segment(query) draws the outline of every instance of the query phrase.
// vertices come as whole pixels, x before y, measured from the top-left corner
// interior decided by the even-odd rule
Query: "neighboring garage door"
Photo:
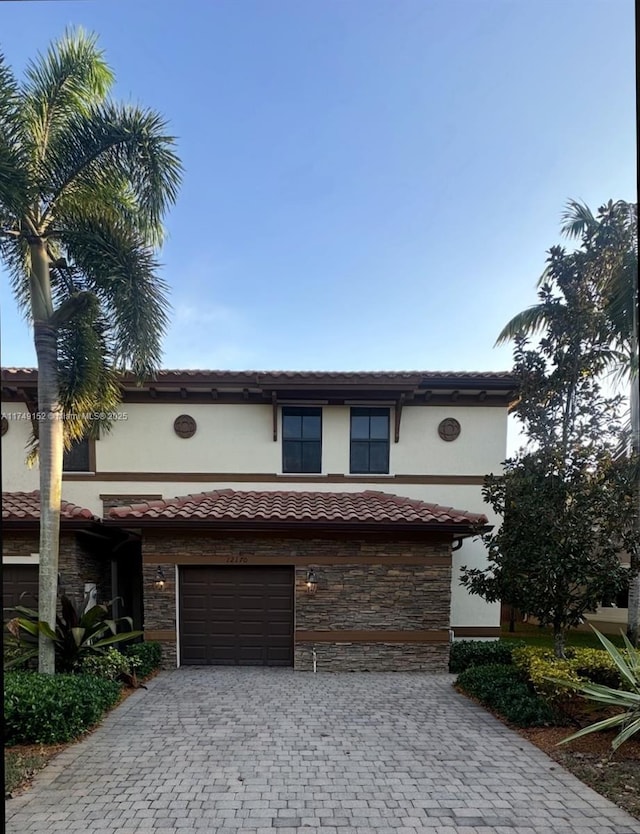
[[[294,576],[292,567],[181,567],[180,572],[180,662],[184,665],[232,665],[289,666],[293,665],[293,604]]]
[[[37,608],[38,582],[38,567],[34,565],[2,565],[3,596],[3,621],[17,615],[13,612],[5,610],[20,604],[30,608]],[[21,600],[21,594],[25,591],[25,596]]]

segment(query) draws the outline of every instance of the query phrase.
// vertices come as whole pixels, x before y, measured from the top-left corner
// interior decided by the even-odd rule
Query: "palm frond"
[[[498,346],[513,340],[520,335],[530,335],[542,331],[549,322],[550,318],[548,308],[543,304],[536,304],[519,313],[510,320],[501,331],[496,341],[494,346]]]
[[[68,122],[80,113],[86,113],[104,100],[114,81],[113,73],[105,61],[103,52],[97,47],[97,35],[85,33],[81,28],[67,30],[61,38],[51,43],[45,55],[40,55],[28,65],[24,87],[25,105],[35,164],[45,170],[48,166],[47,152],[49,145],[57,135],[67,133]]]
[[[60,400],[65,414],[64,437],[66,447],[86,436],[97,437],[99,429],[110,430],[111,422],[108,418],[92,419],[96,414],[113,412],[120,402],[120,391],[108,337],[108,326],[101,313],[98,298],[89,293],[83,293],[68,300],[67,318],[58,330],[58,360]]]
[[[144,243],[136,232],[124,223],[110,224],[106,221],[87,220],[78,228],[67,230],[60,238],[71,260],[82,273],[86,286],[99,298],[114,350],[114,362],[120,368],[129,368],[140,377],[148,376],[158,369],[161,358],[161,340],[168,323],[167,284],[159,277],[159,265],[151,248]]]
[[[70,228],[80,225],[85,218],[102,219],[112,225],[122,223],[136,230],[149,245],[158,246],[162,244],[165,232],[159,224],[151,225],[145,211],[141,210],[134,192],[131,186],[124,177],[115,176],[113,170],[95,168],[87,172],[87,176],[78,178],[72,189],[67,190],[61,194],[56,203],[56,228]]]
[[[99,185],[110,177],[127,184],[140,216],[151,229],[160,228],[165,211],[175,201],[181,178],[181,164],[174,150],[175,139],[167,134],[165,121],[155,112],[128,105],[106,104],[85,114],[81,113],[70,119],[63,136],[50,147],[50,171],[48,180],[43,184],[43,196],[46,202],[45,219],[52,218],[58,200],[69,191],[91,188],[93,181]]]
[[[563,224],[560,231],[566,236],[572,238],[577,238],[589,230],[593,230],[597,227],[598,223],[592,212],[587,205],[578,201],[570,199],[562,215]]]
[[[26,319],[30,321],[31,313],[31,292],[29,278],[31,260],[28,246],[24,238],[4,237],[0,235],[0,256],[8,272],[12,289],[19,308]]]
[[[29,185],[27,173],[27,161],[23,138],[23,112],[21,94],[17,82],[2,53],[0,53],[0,232],[7,229],[14,231],[19,230],[18,219],[28,201]]]

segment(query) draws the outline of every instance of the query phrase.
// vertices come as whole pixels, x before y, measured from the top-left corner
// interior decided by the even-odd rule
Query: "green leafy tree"
[[[159,365],[161,339],[167,323],[166,287],[159,275],[155,251],[163,236],[162,219],[177,196],[181,167],[163,118],[149,109],[115,103],[108,96],[114,79],[94,36],[71,30],[28,66],[24,80],[20,84],[0,54],[0,255],[11,277],[16,299],[32,325],[38,366],[38,420],[34,422],[34,446],[39,457],[41,502],[39,606],[41,620],[54,627],[63,448],[96,428],[84,415],[91,411],[111,411],[118,401],[117,369],[128,368],[141,378]],[[52,641],[40,638],[39,671],[54,673],[54,654]]]
[[[472,592],[492,601],[503,599],[553,627],[556,656],[563,657],[565,630],[580,623],[585,613],[622,588],[628,577],[617,556],[622,548],[632,553],[637,547],[637,531],[634,526],[633,468],[628,458],[617,455],[621,428],[619,420],[620,399],[603,396],[598,378],[610,360],[611,345],[605,303],[597,274],[592,273],[592,255],[586,248],[569,254],[556,246],[550,250],[545,280],[539,290],[540,340],[534,345],[523,334],[515,337],[514,372],[519,384],[519,396],[514,411],[526,434],[527,446],[504,464],[504,474],[487,476],[483,490],[484,498],[504,520],[498,532],[482,536],[488,549],[489,566],[484,570],[463,568],[461,581]]]
[[[640,391],[638,383],[638,227],[637,204],[611,200],[601,207],[595,216],[587,206],[576,201],[570,201],[564,214],[564,224],[562,230],[568,237],[580,240],[585,259],[583,266],[585,279],[593,283],[600,297],[602,313],[602,348],[606,371],[612,371],[621,379],[627,379],[630,384],[630,420],[621,442],[622,454],[630,454],[637,462],[640,457]],[[542,301],[516,315],[504,328],[498,338],[497,344],[505,343],[522,334],[534,334],[540,332],[560,311]],[[629,597],[627,634],[633,645],[638,645],[640,622],[640,555],[637,550],[630,552]],[[635,523],[640,531],[640,468],[635,468]],[[547,271],[540,278],[539,285],[543,284],[547,278]],[[557,306],[563,304],[563,299],[556,299]]]

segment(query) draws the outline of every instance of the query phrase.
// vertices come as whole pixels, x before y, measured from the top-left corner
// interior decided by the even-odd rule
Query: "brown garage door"
[[[13,611],[6,610],[20,604],[30,608],[37,608],[38,582],[38,567],[34,565],[2,565],[3,600],[3,620],[7,620],[16,615]],[[21,595],[24,591],[25,595],[21,600]]]
[[[293,567],[217,567],[183,567],[180,571],[180,663],[186,665],[238,665],[291,666],[293,661]]]

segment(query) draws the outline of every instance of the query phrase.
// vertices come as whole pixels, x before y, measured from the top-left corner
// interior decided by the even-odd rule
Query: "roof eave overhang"
[[[484,398],[488,393],[510,399],[517,385],[515,378],[508,374],[498,374],[494,377],[478,374],[445,375],[422,373],[389,373],[334,376],[330,374],[314,376],[252,373],[222,374],[165,373],[139,384],[129,373],[120,379],[123,398],[133,402],[156,398],[159,394],[189,399],[196,397],[214,398],[239,395],[244,399],[271,399],[275,396],[283,399],[300,397],[343,398],[397,398],[403,395],[408,399],[443,395],[447,393],[476,392]],[[3,394],[12,399],[20,399],[22,391],[36,388],[37,382],[37,371],[29,369],[16,372],[2,371]]]
[[[15,519],[9,518],[7,519],[2,519],[2,528],[5,530],[15,531],[22,530],[37,530],[40,526],[40,518],[22,519]],[[90,529],[95,526],[103,524],[101,520],[97,519],[61,519],[60,524],[61,531],[69,531],[79,529]]]
[[[483,525],[477,526],[461,524],[436,523],[430,524],[391,522],[387,523],[303,521],[257,521],[253,520],[239,521],[221,521],[205,519],[111,518],[103,520],[104,525],[145,529],[180,530],[206,530],[212,532],[331,532],[372,533],[382,532],[423,534],[428,535],[438,534],[455,538],[465,538],[482,534],[493,529],[493,525]]]

